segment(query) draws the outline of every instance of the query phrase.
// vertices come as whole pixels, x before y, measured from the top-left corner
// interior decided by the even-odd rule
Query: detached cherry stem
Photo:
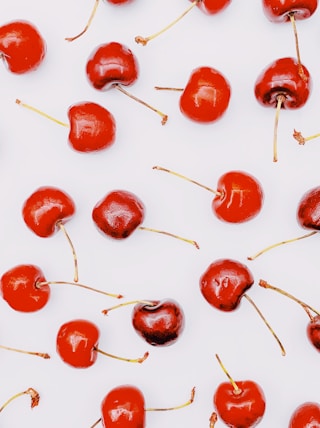
[[[304,145],[306,142],[311,140],[320,137],[320,133],[315,134],[307,137],[304,137],[301,132],[294,129],[293,136],[293,137],[297,142],[298,140],[299,145]]]
[[[112,310],[131,305],[140,304],[142,304],[150,306],[155,306],[155,305],[152,301],[144,300],[133,300],[125,302],[124,302],[106,309],[104,309],[102,310],[102,314],[106,315]]]
[[[143,226],[139,226],[138,229],[142,230],[156,233],[161,234],[177,239],[185,242],[190,244],[194,246],[198,249],[200,248],[197,242],[193,240],[182,237],[169,232],[156,229],[152,228],[145,227]]]
[[[296,22],[294,14],[294,12],[293,12],[289,14],[289,17],[292,25],[295,41],[295,45],[297,58],[299,70],[299,74],[301,78],[305,81],[307,80],[307,78],[303,70],[300,53],[298,37],[298,34],[296,26]]]
[[[216,423],[218,420],[217,413],[215,412],[213,412],[210,417],[209,420],[209,428],[214,428]]]
[[[106,292],[102,290],[96,289],[92,287],[77,282],[57,281],[43,281],[35,284],[35,287],[39,289],[43,286],[48,285],[70,285],[75,286],[97,293],[103,294],[103,295],[119,299],[123,298],[123,295],[119,294],[112,293]]]
[[[86,33],[90,26],[96,13],[99,4],[99,0],[95,0],[95,3],[89,18],[87,23],[84,28],[80,33],[75,36],[71,37],[66,37],[65,40],[71,42],[79,38],[84,34]]]
[[[14,395],[7,400],[0,408],[0,412],[1,412],[14,400],[24,395],[29,395],[31,398],[31,408],[38,406],[40,398],[40,396],[38,392],[34,389],[32,388],[28,388],[27,390],[20,392]]]
[[[146,408],[145,411],[166,411],[177,410],[188,406],[192,404],[194,400],[195,394],[195,387],[193,387],[191,391],[191,394],[189,399],[185,402],[179,405],[173,407],[157,408]]]
[[[148,42],[154,39],[164,33],[172,27],[177,23],[195,7],[201,0],[194,0],[188,8],[178,17],[165,27],[161,30],[147,37],[137,36],[135,38],[135,42],[144,46],[146,46]]]
[[[122,357],[109,353],[106,352],[98,348],[94,348],[95,351],[105,356],[122,361],[128,362],[131,363],[137,363],[141,364],[142,363],[148,358],[149,354],[149,352],[145,352],[145,353],[142,357],[136,358],[130,358]]]
[[[65,122],[63,122],[49,115],[42,111],[37,108],[23,102],[19,99],[16,99],[15,103],[38,114],[60,125],[65,127],[69,127],[69,124]]]
[[[278,160],[278,147],[277,149],[278,144],[277,139],[278,141],[278,128],[280,111],[284,102],[286,98],[283,94],[281,94],[277,96],[277,101],[275,118],[274,127],[273,147],[273,162],[277,162]]]
[[[164,125],[165,125],[168,119],[168,116],[149,104],[125,90],[120,84],[114,84],[113,86],[121,92],[130,98],[141,104],[150,109],[159,115],[162,119],[161,124]]]
[[[34,352],[20,349],[10,347],[2,345],[0,345],[0,349],[2,349],[19,353],[27,354],[28,355],[40,357],[44,359],[50,359],[50,355],[47,353]]]
[[[278,242],[267,247],[262,250],[251,256],[247,257],[248,260],[254,260],[265,253],[275,248],[283,245],[286,244],[298,241],[312,236],[318,233],[318,231],[312,231],[312,232],[305,234],[301,236],[297,237],[287,240]]]
[[[215,354],[216,358],[217,359],[220,366],[223,371],[229,380],[234,389],[234,391],[233,391],[235,395],[238,395],[242,393],[242,391],[238,386],[234,380],[230,375],[223,364],[218,354]]]

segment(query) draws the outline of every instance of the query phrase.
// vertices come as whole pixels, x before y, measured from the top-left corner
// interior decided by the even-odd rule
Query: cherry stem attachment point
[[[260,256],[261,255],[269,251],[270,250],[285,244],[294,242],[305,238],[310,237],[318,233],[318,231],[313,231],[311,232],[306,234],[299,237],[279,242],[275,244],[269,246],[255,254],[255,255],[247,257],[248,260],[253,260]]]
[[[296,131],[294,128],[293,137],[294,139],[298,141],[299,145],[303,145],[308,141],[320,137],[320,133],[315,134],[307,137],[305,137],[300,133],[302,132]]]
[[[77,257],[74,246],[62,222],[63,221],[59,221],[58,223],[57,221],[57,226],[58,226],[65,236],[70,246],[72,252],[74,264],[74,282],[78,282],[78,264]]]
[[[294,14],[294,12],[288,14],[292,25],[295,41],[295,45],[297,58],[299,70],[299,74],[301,78],[305,81],[307,80],[307,78],[303,70],[300,53],[298,37],[298,34],[296,26],[296,22]]]
[[[195,7],[201,0],[194,0],[188,8],[177,18],[161,30],[147,37],[137,36],[135,38],[135,42],[144,46],[146,46],[149,41],[153,39],[154,39],[168,30],[172,27],[177,23]]]
[[[39,289],[43,286],[48,285],[71,285],[75,286],[91,291],[105,295],[111,297],[119,299],[123,298],[123,295],[106,292],[102,290],[96,289],[91,287],[77,282],[57,281],[42,281],[44,282],[39,282],[35,284],[35,287]]]
[[[218,361],[221,368],[225,374],[228,378],[230,382],[234,389],[234,394],[238,395],[242,393],[242,390],[241,390],[233,379],[228,372],[222,362],[218,354],[215,354],[216,358]]]
[[[34,389],[32,388],[28,388],[27,390],[20,392],[14,395],[7,400],[0,408],[0,412],[2,412],[7,405],[8,405],[15,399],[24,395],[30,395],[31,399],[31,408],[38,406],[40,398],[40,396],[38,392]]]
[[[195,395],[195,387],[193,387],[191,391],[191,395],[189,399],[184,403],[183,404],[172,407],[162,408],[146,408],[145,411],[166,411],[177,410],[188,406],[193,403]]]
[[[155,306],[155,304],[153,302],[145,300],[132,300],[130,301],[124,302],[114,306],[107,309],[102,310],[102,314],[106,315],[112,310],[113,310],[126,306],[137,304],[143,304],[149,306]]]
[[[112,354],[105,352],[98,348],[94,348],[96,352],[97,352],[105,356],[122,361],[133,363],[137,363],[141,364],[142,363],[146,360],[149,355],[149,352],[144,352],[146,353],[142,356],[144,357],[134,358],[126,358],[122,357]]]
[[[244,294],[244,296],[251,304],[255,309],[267,327],[271,333],[278,343],[279,346],[281,350],[282,355],[285,356],[286,354],[286,352],[280,340],[272,328],[269,323],[260,310],[251,298],[246,294]]]
[[[89,18],[87,23],[84,28],[80,33],[75,36],[71,37],[66,37],[65,40],[71,42],[81,37],[89,28],[92,22],[97,10],[99,2],[99,0],[95,0],[95,3]]]
[[[50,355],[46,353],[42,353],[29,351],[19,349],[6,346],[0,345],[0,349],[2,349],[15,352],[26,354],[34,356],[37,356],[46,359],[50,359]]]
[[[278,161],[277,144],[278,136],[277,138],[278,131],[278,127],[280,111],[283,103],[285,100],[285,96],[281,94],[277,96],[277,102],[275,118],[274,127],[273,147],[273,162],[277,162]]]
[[[168,116],[149,104],[133,95],[127,91],[119,84],[114,84],[113,86],[121,92],[130,98],[141,104],[150,109],[159,115],[162,119],[161,124],[164,125],[165,125],[168,119]]]
[[[16,103],[21,106],[30,110],[52,121],[60,125],[65,127],[69,127],[69,124],[61,121],[53,117],[34,107],[21,101],[20,99],[16,99]]]
[[[218,419],[217,414],[216,412],[213,412],[210,417],[209,420],[209,428],[214,428],[216,423]]]
[[[143,226],[139,226],[138,229],[151,232],[162,234],[185,242],[190,244],[194,246],[198,249],[200,248],[197,242],[193,240],[181,237],[177,235],[164,231],[152,228],[145,227]]]

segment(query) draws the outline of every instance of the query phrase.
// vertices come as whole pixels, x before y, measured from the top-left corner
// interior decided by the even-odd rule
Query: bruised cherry
[[[290,419],[288,428],[320,428],[320,404],[316,402],[305,402],[298,406],[294,411]]]
[[[18,21],[13,21],[0,26],[0,57],[5,63],[10,71],[16,74],[21,74],[36,70],[43,61],[46,54],[46,43],[39,31],[34,24],[23,20]]]

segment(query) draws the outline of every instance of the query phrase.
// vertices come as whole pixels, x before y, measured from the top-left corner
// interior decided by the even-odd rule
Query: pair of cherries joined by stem
[[[46,43],[39,31],[33,23],[21,20],[22,21],[13,21],[0,26],[0,57],[4,62],[10,71],[15,74],[23,74],[37,69],[43,61],[46,54]]]
[[[298,406],[293,413],[290,419],[289,423],[288,428],[320,428],[320,404],[316,402],[305,402]]]
[[[108,392],[101,402],[101,417],[90,427],[92,428],[96,427],[101,422],[104,428],[109,428],[113,427],[122,428],[146,428],[146,412],[151,411],[170,411],[185,408],[193,403],[195,395],[195,388],[192,389],[190,398],[185,402],[179,405],[173,407],[157,408],[146,408],[144,395],[140,389],[133,385],[127,384],[123,384],[115,387]]]
[[[215,190],[176,172],[160,166],[154,166],[153,169],[166,172],[181,178],[209,191],[215,195],[212,201],[212,209],[217,218],[228,223],[242,223],[254,219],[260,212],[263,206],[264,194],[261,184],[255,177],[248,173],[243,171],[230,171],[222,175],[219,179]]]

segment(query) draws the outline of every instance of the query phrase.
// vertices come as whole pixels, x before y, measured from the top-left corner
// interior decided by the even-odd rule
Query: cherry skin
[[[1,26],[0,27],[0,56],[12,73],[21,74],[36,70],[43,61],[46,53],[46,44],[38,30],[34,25],[27,21],[13,21]]]
[[[217,70],[210,67],[200,67],[193,70],[185,87],[180,97],[179,103],[181,112],[190,119],[197,122],[206,123],[211,123],[216,121],[223,116],[228,107],[230,99],[231,93],[230,85],[226,78]]]
[[[124,239],[131,235],[136,228],[143,222],[144,218],[145,209],[143,204],[137,196],[130,192],[122,190],[115,190],[104,196],[94,207],[92,213],[92,218],[98,229],[108,236],[117,239]]]
[[[71,218],[75,212],[75,204],[68,194],[61,190],[54,187],[44,186],[39,188],[29,196],[23,205],[22,212],[25,223],[34,233],[40,237],[48,237],[53,235],[59,228],[59,223],[63,224]]]
[[[286,22],[290,21],[290,14],[293,14],[296,20],[306,19],[313,15],[317,8],[318,4],[318,0],[263,0],[262,2],[263,10],[268,19],[273,22]]]
[[[217,193],[212,202],[212,209],[216,216],[221,220],[232,223],[241,223],[251,220],[259,214],[262,208],[264,198],[264,194],[261,185],[257,179],[251,175],[242,171],[231,171],[222,175],[219,179],[217,185]]]
[[[105,0],[106,2],[116,5],[124,4],[125,3],[130,3],[134,1],[132,0]]]
[[[292,415],[290,419],[288,428],[320,428],[320,404],[315,402],[305,402],[296,408]]]
[[[320,315],[315,315],[317,316],[313,316],[307,326],[307,336],[311,343],[317,350],[319,353],[320,351]]]
[[[154,346],[166,346],[171,345],[177,341],[184,329],[185,323],[185,319],[183,311],[180,305],[175,301],[171,299],[165,299],[161,301],[151,301],[152,304],[139,303],[135,305],[132,314],[132,324],[136,332],[148,343]]]
[[[130,86],[137,80],[139,72],[139,67],[136,58],[131,50],[126,46],[117,42],[111,42],[109,43],[99,45],[91,54],[87,62],[86,69],[87,76],[89,81],[95,89],[104,91],[109,89],[113,86],[119,84],[126,86]]]
[[[229,259],[218,259],[210,264],[200,278],[200,290],[203,296],[210,305],[222,311],[233,311],[239,306],[241,299],[245,292],[253,285],[254,281],[253,275],[245,265],[235,260]]]
[[[202,0],[198,1],[197,6],[200,10],[209,15],[218,13],[226,8],[231,4],[231,0]],[[188,0],[192,2],[194,0]]]
[[[233,386],[230,382],[221,383],[216,390],[213,399],[214,405],[220,418],[225,422],[228,427],[233,428],[252,428],[259,424],[265,412],[265,406],[266,408],[264,392],[257,383],[250,380],[246,380],[244,381],[236,381],[239,390],[235,390]]]
[[[297,220],[300,225],[304,228],[311,229],[320,230],[320,185],[307,191],[302,197],[298,205],[297,214]]]
[[[82,319],[77,319],[64,323],[59,329],[56,339],[56,348],[57,352],[63,361],[69,365],[76,368],[87,368],[93,365],[98,357],[97,349],[100,333],[96,325],[89,321]]]
[[[130,385],[121,385],[110,390],[103,400],[101,406],[102,419],[101,420],[103,427],[131,428],[145,428],[145,401],[142,392],[134,386]]]
[[[98,151],[109,147],[115,142],[116,128],[115,121],[113,115],[105,108],[93,102],[81,102],[70,107],[68,111],[68,117],[70,122],[69,143],[74,149],[80,152],[89,152]]]
[[[0,280],[0,292],[4,300],[8,303],[10,307],[17,311],[26,312],[33,312],[42,309],[47,303],[50,297],[50,288],[47,284],[40,287],[35,286],[38,284],[46,281],[42,270],[37,266],[29,264],[25,265],[18,265],[12,268],[3,274]]]

